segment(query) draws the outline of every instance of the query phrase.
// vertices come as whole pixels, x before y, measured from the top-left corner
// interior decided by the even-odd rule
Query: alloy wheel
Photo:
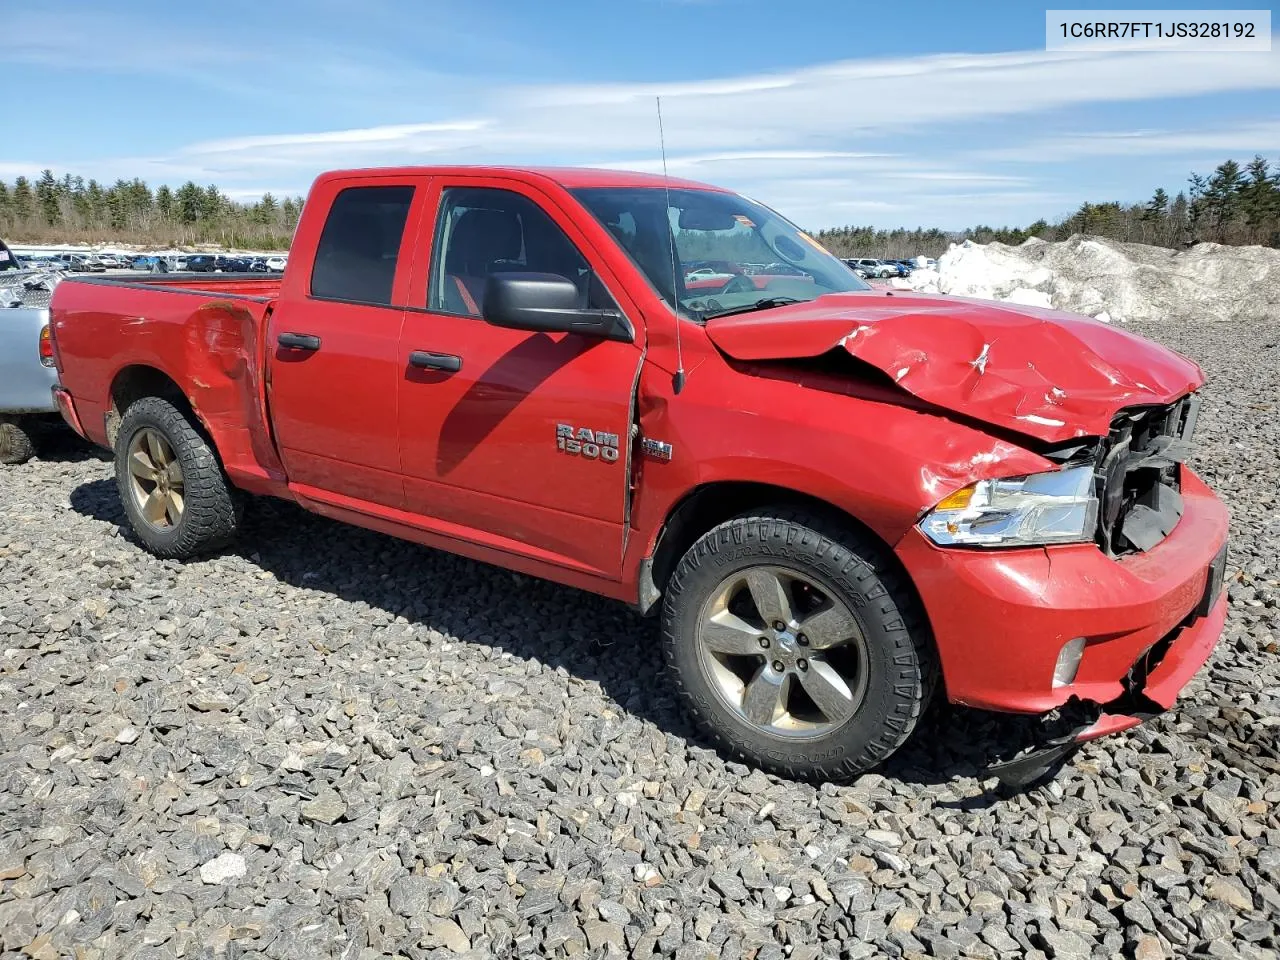
[[[130,488],[140,515],[151,525],[160,528],[174,528],[180,523],[184,508],[184,478],[180,462],[172,446],[159,431],[145,426],[135,434],[129,444],[127,462],[130,480]]]
[[[719,697],[746,722],[772,735],[795,738],[815,738],[829,733],[855,716],[866,692],[868,676],[867,645],[860,626],[847,605],[806,574],[780,566],[753,566],[724,578],[704,605],[697,625],[697,644],[702,663]]]

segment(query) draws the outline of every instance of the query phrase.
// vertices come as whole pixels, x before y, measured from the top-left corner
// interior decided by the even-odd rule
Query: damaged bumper
[[[949,700],[960,704],[1005,712],[1053,715],[1055,731],[1042,745],[1062,747],[1129,728],[1172,706],[1176,696],[1208,658],[1222,631],[1227,603],[1222,591],[1228,519],[1226,508],[1191,471],[1183,469],[1183,516],[1169,535],[1150,551],[1112,559],[1092,544],[1018,550],[986,551],[937,548],[913,529],[896,550],[915,583],[931,620]],[[1079,652],[1065,659],[1064,647]]]

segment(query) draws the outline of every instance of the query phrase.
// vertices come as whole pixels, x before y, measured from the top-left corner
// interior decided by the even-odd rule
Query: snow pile
[[[995,243],[980,245],[969,241],[953,246],[939,259],[939,270],[916,270],[904,284],[914,290],[987,299],[1053,308],[1119,322],[1179,319],[1254,321],[1273,320],[1280,315],[1280,250],[1255,246],[1239,247],[1205,243],[1183,251],[1076,235],[1063,242],[1050,243],[1034,238],[1016,247]]]

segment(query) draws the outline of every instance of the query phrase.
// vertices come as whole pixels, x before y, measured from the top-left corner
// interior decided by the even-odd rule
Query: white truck
[[[49,336],[49,301],[61,275],[27,266],[0,240],[0,464],[23,463],[34,454],[33,436],[46,426],[58,426],[60,419],[51,390],[57,377]]]

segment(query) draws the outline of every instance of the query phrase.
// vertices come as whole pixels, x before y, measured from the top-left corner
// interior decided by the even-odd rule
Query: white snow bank
[[[1255,246],[1237,247],[1205,243],[1183,251],[1076,235],[1063,242],[1049,243],[1034,238],[1015,248],[997,243],[982,245],[968,241],[951,247],[939,260],[938,270],[916,270],[905,283],[915,290],[1042,306],[1093,316],[1105,322],[1180,319],[1259,321],[1280,317],[1280,250]]]

